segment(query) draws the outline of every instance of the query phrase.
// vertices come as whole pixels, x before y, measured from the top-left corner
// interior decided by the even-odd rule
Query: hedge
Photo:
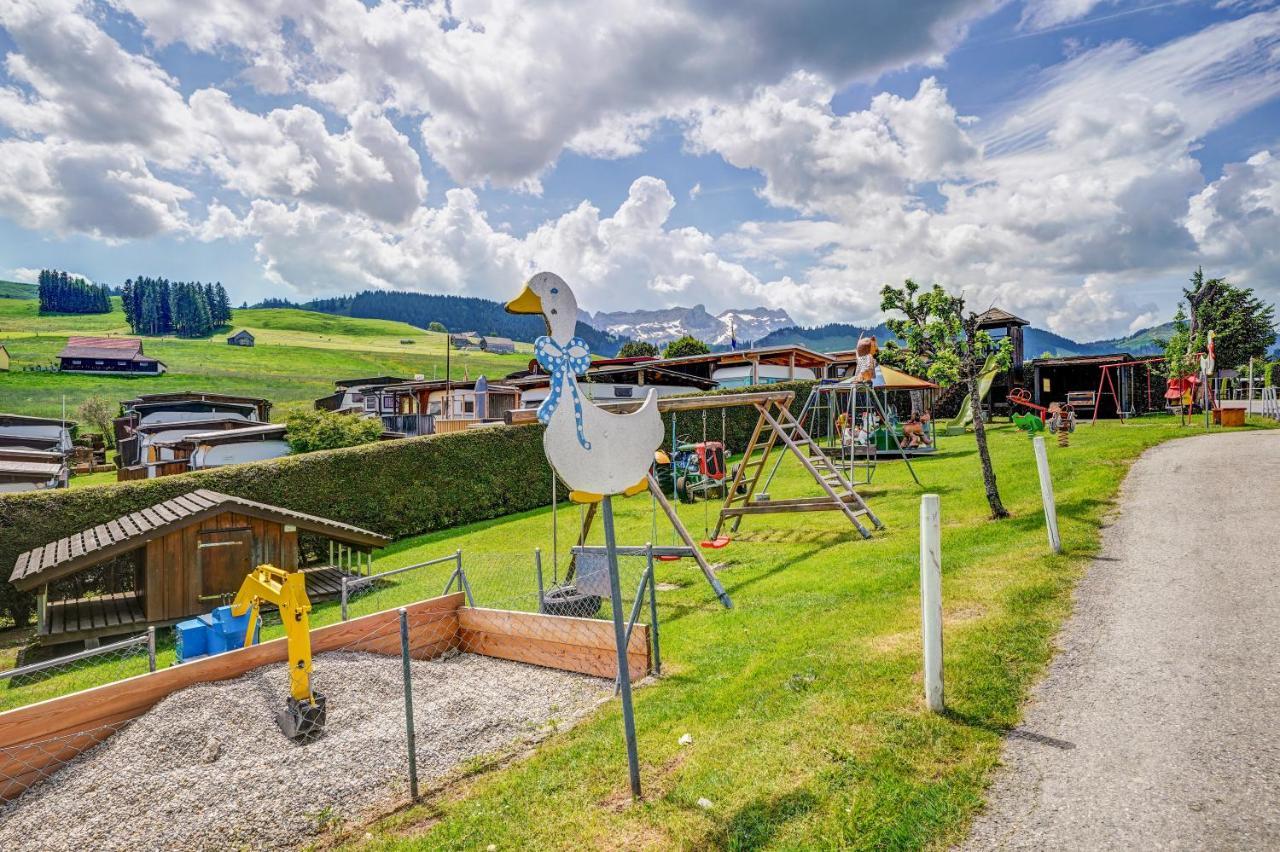
[[[18,555],[24,551],[202,487],[359,526],[398,538],[506,515],[549,503],[551,473],[543,452],[540,427],[496,428],[398,440],[152,479],[96,487],[18,493],[0,496],[0,566],[5,582],[0,585],[0,608],[18,624],[25,624],[34,610],[34,596],[16,591],[6,580]]]
[[[21,552],[201,487],[364,527],[397,539],[528,510],[550,503],[550,474],[541,443],[541,426],[500,427],[384,442],[146,480],[78,489],[25,492],[0,496],[0,611],[19,624],[26,624],[34,610],[34,596],[19,592],[6,581],[16,559]],[[758,415],[751,407],[726,408],[726,444],[737,453],[744,449]],[[702,440],[702,419],[700,411],[677,414],[677,436]],[[812,382],[793,382],[768,388],[796,390],[794,411],[800,411]],[[707,412],[707,437],[717,441],[721,437],[720,411]],[[708,395],[744,392],[763,388],[739,388],[712,392]],[[668,413],[665,429],[668,441],[672,424]]]

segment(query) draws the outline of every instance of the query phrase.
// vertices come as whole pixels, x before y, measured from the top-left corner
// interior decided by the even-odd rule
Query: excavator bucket
[[[299,700],[289,697],[286,702],[286,708],[277,714],[277,722],[285,736],[293,740],[308,741],[317,737],[323,732],[326,721],[326,698],[320,692],[313,693],[314,701]]]

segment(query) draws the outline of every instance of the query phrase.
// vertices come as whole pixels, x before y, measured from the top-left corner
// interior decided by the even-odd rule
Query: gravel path
[[[407,789],[401,658],[343,651],[315,658],[316,685],[329,698],[326,735],[307,745],[291,744],[279,731],[273,718],[288,692],[286,667],[270,665],[235,680],[196,686],[174,693],[128,727],[0,811],[0,850],[266,849],[297,846],[333,821],[363,818],[401,798]],[[566,723],[612,695],[612,682],[557,670],[465,654],[445,659],[412,663],[419,776],[424,785],[470,759],[536,736],[555,724]]]
[[[1280,849],[1280,567],[1277,563],[1277,525],[1280,518],[1280,432],[1254,432],[1195,437],[1155,447],[1138,461],[1125,481],[1120,512],[1104,536],[1103,552],[1078,587],[1075,613],[1059,637],[1060,650],[1028,708],[1022,725],[1008,738],[987,811],[980,816],[964,849]]]

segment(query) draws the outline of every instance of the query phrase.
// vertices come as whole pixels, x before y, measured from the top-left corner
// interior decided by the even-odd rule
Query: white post
[[[1252,413],[1252,403],[1254,391],[1254,359],[1251,355],[1249,363],[1249,372],[1246,411],[1245,418],[1248,419]]]
[[[1045,517],[1050,547],[1054,553],[1062,553],[1062,548],[1057,521],[1055,500],[1048,462],[1045,443],[1043,437],[1038,436],[1033,439],[1033,443]]]
[[[924,652],[924,677],[926,702],[930,711],[940,713],[944,711],[941,585],[940,576],[941,551],[940,544],[940,502],[937,494],[922,495],[920,510],[920,556],[922,632]]]

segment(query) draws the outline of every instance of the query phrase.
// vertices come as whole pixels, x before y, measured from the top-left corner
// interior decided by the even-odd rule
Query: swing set
[[[752,515],[823,511],[840,511],[864,539],[872,537],[864,518],[874,530],[885,527],[857,491],[848,475],[830,459],[789,410],[796,396],[792,390],[749,393],[659,398],[659,412],[672,412],[673,450],[675,445],[677,412],[703,411],[703,449],[697,454],[699,474],[724,484],[719,487],[723,501],[714,528],[710,523],[710,500],[704,500],[704,538],[696,543],[655,476],[656,464],[647,476],[651,502],[651,526],[656,539],[658,509],[662,511],[681,545],[653,548],[654,558],[664,561],[693,558],[719,600],[728,609],[733,603],[701,551],[725,549],[731,542],[730,534],[738,530],[744,518]],[[819,495],[775,500],[758,487],[772,454],[780,443],[782,451],[791,452],[819,487]],[[751,405],[759,414],[741,461],[729,476],[722,463],[715,469],[715,449],[723,453],[727,428],[726,409]],[[576,555],[590,549],[585,545],[599,507],[594,504],[580,508],[579,532],[563,582],[567,585],[574,577]],[[722,439],[717,448],[707,438],[707,411],[722,411]],[[558,566],[558,492],[554,476],[552,485],[553,553]],[[511,425],[536,422],[536,411],[530,408],[506,412],[505,421]],[[626,410],[633,404],[609,407]]]

